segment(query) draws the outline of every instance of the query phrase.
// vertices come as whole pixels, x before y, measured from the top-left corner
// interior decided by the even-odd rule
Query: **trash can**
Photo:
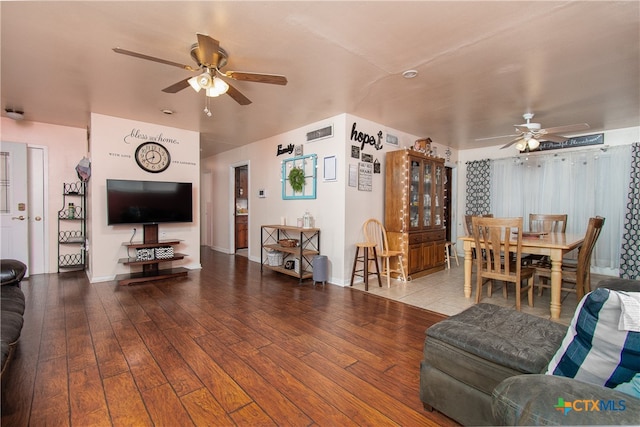
[[[313,283],[315,287],[316,282],[322,282],[323,286],[328,279],[328,260],[327,256],[323,255],[317,255],[312,259],[313,279]]]

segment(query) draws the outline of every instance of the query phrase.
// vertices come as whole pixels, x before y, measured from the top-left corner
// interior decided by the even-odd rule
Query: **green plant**
[[[289,182],[292,188],[295,192],[301,192],[305,183],[305,177],[304,172],[301,168],[295,167],[290,171],[288,176]]]

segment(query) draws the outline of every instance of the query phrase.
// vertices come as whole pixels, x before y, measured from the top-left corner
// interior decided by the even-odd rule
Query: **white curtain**
[[[529,213],[554,214],[568,214],[567,233],[585,234],[589,217],[600,216],[605,217],[605,224],[595,249],[592,264],[594,271],[609,274],[616,274],[620,264],[620,250],[623,231],[623,223],[629,182],[631,162],[631,145],[559,153],[519,155],[515,158],[492,160],[491,187],[491,207],[495,216],[510,217],[522,216],[527,230]]]

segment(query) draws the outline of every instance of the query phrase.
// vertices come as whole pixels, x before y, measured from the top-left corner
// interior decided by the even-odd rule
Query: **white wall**
[[[91,282],[112,280],[118,274],[139,271],[140,267],[130,267],[118,263],[118,259],[127,257],[127,249],[122,242],[128,242],[132,236],[133,227],[137,228],[136,241],[142,241],[142,225],[128,225],[108,226],[106,215],[106,178],[157,181],[168,181],[191,182],[193,186],[193,207],[194,219],[193,223],[159,224],[160,239],[182,239],[181,244],[175,249],[188,255],[184,260],[170,262],[171,267],[200,268],[200,237],[199,200],[200,184],[199,133],[96,114],[91,114],[91,142],[92,174],[89,184],[89,277]],[[135,150],[142,142],[153,141],[159,142],[170,151],[172,163],[168,169],[160,173],[151,173],[144,171],[137,166],[134,157]],[[168,263],[160,268],[169,267]]]
[[[375,217],[384,220],[384,178],[385,152],[412,146],[417,137],[349,114],[341,114],[300,128],[204,159],[202,163],[203,173],[212,173],[212,193],[213,249],[227,253],[233,250],[233,166],[249,163],[249,258],[255,262],[260,262],[260,225],[279,224],[281,217],[285,217],[288,224],[292,224],[308,210],[314,217],[316,227],[321,228],[321,253],[329,258],[329,283],[345,285],[349,283],[356,242],[363,240],[362,225],[367,218]],[[304,155],[317,154],[318,162],[317,199],[283,200],[281,193],[281,162],[294,155],[277,155],[278,145],[286,146],[290,143],[303,146]],[[348,164],[358,165],[359,160],[351,157],[351,145],[362,147],[360,142],[351,140],[352,127],[355,122],[357,131],[377,138],[378,132],[382,132],[383,141],[379,150],[367,143],[361,151],[370,155],[381,163],[381,173],[373,175],[371,192],[348,186]],[[330,182],[323,181],[323,161],[326,156],[337,156],[337,180]],[[306,143],[306,133],[332,124],[334,128],[333,137]],[[387,133],[397,136],[399,142],[397,146],[384,143]],[[434,143],[439,155],[444,155],[446,147]],[[265,189],[267,198],[257,198],[258,189]]]
[[[78,163],[87,153],[87,133],[85,129],[34,122],[26,120],[18,122],[5,117],[0,117],[0,140],[8,142],[16,142],[31,145],[47,147],[48,159],[48,173],[46,177],[48,188],[48,195],[46,204],[45,231],[47,235],[48,245],[47,271],[51,273],[57,272],[57,213],[63,206],[63,182],[74,182],[79,181],[75,168]]]

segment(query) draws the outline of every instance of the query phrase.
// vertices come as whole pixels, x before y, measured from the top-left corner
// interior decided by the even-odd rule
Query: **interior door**
[[[29,211],[28,200],[27,159],[27,144],[2,142],[0,152],[0,197],[1,249],[1,259],[16,259],[29,266],[29,249],[28,226]]]

